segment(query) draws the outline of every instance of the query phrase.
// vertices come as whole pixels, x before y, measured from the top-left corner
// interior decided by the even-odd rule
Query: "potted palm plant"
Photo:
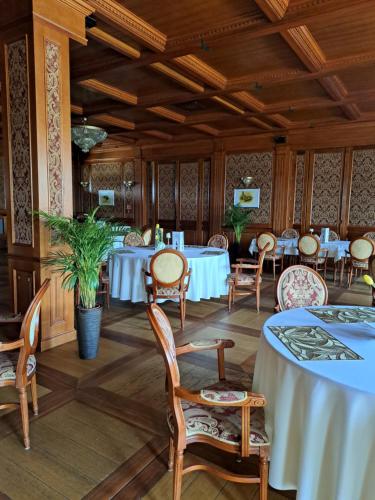
[[[249,223],[251,218],[250,212],[242,208],[238,205],[233,205],[226,210],[225,217],[225,222],[226,226],[232,227],[234,232],[235,238],[234,242],[230,248],[231,260],[235,261],[239,254],[240,249],[240,245],[242,234],[245,229]]]
[[[96,357],[98,348],[102,311],[102,306],[96,302],[96,294],[99,284],[99,273],[102,262],[106,260],[108,255],[112,248],[114,238],[122,233],[117,224],[110,223],[98,224],[95,215],[99,207],[93,210],[81,221],[71,218],[40,211],[36,213],[51,232],[54,243],[64,246],[50,253],[42,262],[46,265],[52,267],[54,272],[59,272],[64,278],[61,286],[69,290],[77,290],[79,294],[79,304],[76,309],[76,317],[79,351],[80,359],[92,359]]]

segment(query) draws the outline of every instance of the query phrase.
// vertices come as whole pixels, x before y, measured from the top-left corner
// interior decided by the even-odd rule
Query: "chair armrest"
[[[194,341],[183,345],[176,348],[176,356],[187,353],[194,352],[198,352],[208,350],[216,350],[220,349],[231,348],[235,345],[234,341],[227,339],[213,339],[211,340],[199,340],[195,342]]]
[[[14,315],[4,316],[0,315],[0,324],[9,324],[22,323],[24,317],[22,314],[18,313],[19,314],[12,314]]]
[[[257,264],[257,260],[256,259],[248,258],[240,258],[236,259],[236,262],[241,263],[245,262],[246,264],[246,262],[252,264]]]
[[[175,395],[181,399],[193,402],[207,406],[245,407],[249,407],[253,406],[258,407],[262,407],[266,405],[266,399],[262,394],[258,394],[245,391],[238,391],[234,389],[232,391],[203,389],[203,390],[192,392],[181,386],[175,388]]]
[[[23,339],[18,339],[15,341],[4,342],[0,342],[0,352],[11,351],[17,349],[18,349],[24,346],[24,339],[22,338]]]

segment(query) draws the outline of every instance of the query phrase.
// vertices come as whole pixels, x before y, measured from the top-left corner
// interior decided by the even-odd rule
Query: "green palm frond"
[[[243,232],[247,226],[250,222],[251,217],[251,213],[245,209],[242,208],[238,205],[233,205],[226,210],[225,217],[225,225],[233,227],[235,234],[235,238],[238,243],[240,243],[241,237]]]

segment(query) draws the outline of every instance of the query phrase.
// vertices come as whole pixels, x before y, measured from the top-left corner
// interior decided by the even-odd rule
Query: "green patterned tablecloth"
[[[326,323],[344,323],[375,322],[375,308],[369,307],[325,307],[323,308],[307,308],[306,310],[312,314]]]
[[[347,346],[319,326],[270,326],[269,329],[285,346],[299,361],[321,360],[359,360],[363,358],[353,351]]]

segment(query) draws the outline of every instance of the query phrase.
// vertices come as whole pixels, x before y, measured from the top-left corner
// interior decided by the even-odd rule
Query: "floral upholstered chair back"
[[[188,273],[188,264],[184,255],[180,252],[175,250],[166,249],[160,251],[153,256],[150,263],[150,272],[152,279],[153,292],[157,294],[159,288],[166,289],[170,289],[172,294],[173,291],[177,293],[184,287],[185,279]]]
[[[228,240],[227,236],[224,234],[214,234],[209,240],[207,244],[208,247],[213,247],[228,250],[229,243]]]
[[[265,232],[260,234],[257,238],[257,244],[258,250],[261,252],[268,244],[267,250],[267,254],[274,254],[276,250],[277,246],[277,241],[276,236],[269,232]]]
[[[351,242],[349,248],[349,252],[353,261],[367,263],[369,258],[374,252],[374,246],[373,241],[368,238],[362,237],[356,239]]]
[[[144,246],[145,244],[147,246],[151,244],[152,234],[152,230],[151,228],[148,228],[143,232],[142,237],[144,242]]]
[[[284,230],[281,235],[281,238],[288,239],[292,239],[297,238],[299,237],[299,233],[296,229],[292,228],[288,228]]]
[[[127,246],[144,246],[145,244],[143,239],[141,235],[134,231],[131,231],[125,236],[124,241],[124,245]]]
[[[339,235],[338,234],[338,233],[333,230],[330,230],[329,233],[329,241],[339,241],[340,239]]]
[[[298,265],[287,267],[280,276],[277,287],[277,301],[280,311],[301,307],[314,306],[319,306],[327,304],[328,296],[327,286],[321,276],[314,270],[306,266]]]
[[[362,236],[369,239],[371,239],[369,240],[375,241],[375,232],[371,231],[366,233]]]
[[[320,242],[318,238],[314,236],[309,234],[306,234],[299,238],[298,244],[298,248],[300,255],[310,257],[315,256],[319,254],[320,248]]]

